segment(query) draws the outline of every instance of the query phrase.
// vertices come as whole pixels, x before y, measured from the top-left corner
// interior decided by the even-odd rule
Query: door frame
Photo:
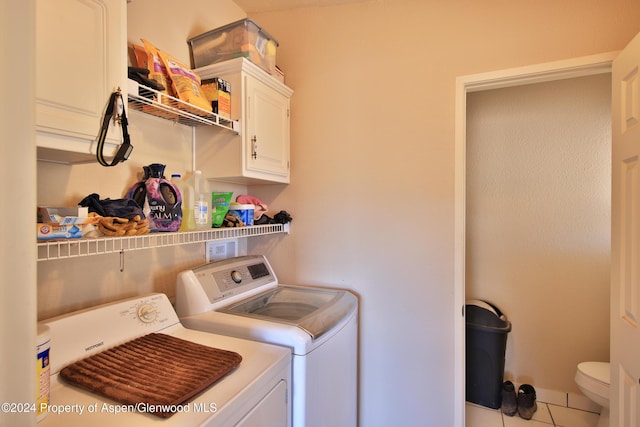
[[[455,145],[454,160],[455,164],[454,191],[454,341],[454,427],[465,427],[465,325],[463,308],[465,303],[465,257],[466,223],[465,217],[466,207],[466,99],[468,93],[586,76],[611,72],[612,61],[618,55],[617,51],[571,59],[515,68],[457,77],[455,95]]]

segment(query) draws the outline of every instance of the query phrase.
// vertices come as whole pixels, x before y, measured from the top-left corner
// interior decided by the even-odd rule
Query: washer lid
[[[234,304],[225,307],[217,311],[297,326],[309,334],[314,341],[356,310],[357,304],[356,297],[347,291],[280,285],[274,288]]]

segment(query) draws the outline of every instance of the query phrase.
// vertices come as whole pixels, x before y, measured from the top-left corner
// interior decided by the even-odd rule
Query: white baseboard
[[[536,387],[536,396],[538,401],[559,406],[567,407],[592,412],[599,413],[601,409],[600,407],[585,396],[579,393],[557,391],[557,390],[542,389]]]
[[[601,407],[582,394],[574,393],[568,393],[568,407],[572,408],[581,409],[587,411],[593,412],[600,413]]]

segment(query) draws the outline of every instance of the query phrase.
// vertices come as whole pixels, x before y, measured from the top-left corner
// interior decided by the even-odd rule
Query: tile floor
[[[525,420],[516,415],[513,417],[504,416],[499,409],[493,409],[467,402],[466,405],[466,427],[548,427],[552,426],[561,427],[597,427],[599,415],[595,413],[537,401],[538,409],[531,420]]]

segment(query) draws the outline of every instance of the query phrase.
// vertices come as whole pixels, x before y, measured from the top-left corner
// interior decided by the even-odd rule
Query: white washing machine
[[[358,390],[357,381],[358,302],[356,296],[344,290],[285,285],[279,284],[275,274],[264,256],[245,256],[214,262],[178,274],[176,298],[176,310],[184,327],[289,347],[292,357],[292,415],[294,427],[318,427],[322,426],[353,427],[357,425]]]
[[[38,427],[103,426],[192,426],[225,427],[287,426],[291,425],[290,408],[290,353],[281,347],[188,329],[181,325],[172,305],[164,294],[153,294],[103,305],[40,322],[50,329],[50,400],[46,416],[38,423]],[[72,363],[148,334],[166,334],[179,339],[214,348],[237,352],[242,358],[238,366],[221,379],[179,406],[178,411],[168,418],[160,418],[152,413],[154,409],[142,401],[138,404],[124,404],[73,385],[61,377],[60,371]],[[136,365],[149,364],[145,353]],[[152,384],[166,386],[163,381]]]

